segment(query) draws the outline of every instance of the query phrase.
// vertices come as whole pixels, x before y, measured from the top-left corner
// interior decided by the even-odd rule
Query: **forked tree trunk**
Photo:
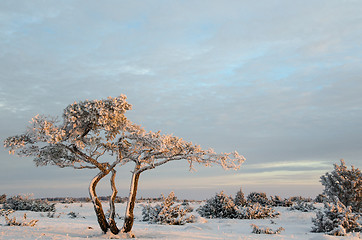
[[[130,188],[130,190],[128,202],[125,215],[124,223],[123,227],[121,231],[127,233],[131,231],[133,226],[134,220],[134,213],[133,213],[135,205],[138,183],[140,175],[140,171],[139,173],[138,171],[140,167],[139,165],[136,165],[133,173]]]
[[[99,225],[104,234],[105,233],[108,231],[109,225],[107,222],[100,200],[99,200],[95,191],[96,186],[101,179],[107,175],[107,173],[103,172],[101,172],[97,174],[92,180],[89,187],[89,193],[94,206],[94,208],[97,218]]]
[[[112,175],[110,181],[112,190],[112,194],[110,198],[110,210],[109,223],[109,227],[112,233],[114,234],[118,234],[120,231],[118,228],[114,219],[115,215],[115,204],[114,204],[117,193],[118,192],[115,185],[115,180],[116,172],[113,168],[112,173]]]

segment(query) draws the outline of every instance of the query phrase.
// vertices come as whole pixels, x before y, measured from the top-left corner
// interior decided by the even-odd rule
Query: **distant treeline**
[[[45,198],[37,198],[40,200],[45,200],[51,202],[69,203],[82,202],[91,202],[91,199],[88,197],[49,197]],[[146,198],[142,197],[138,198],[137,202],[158,202],[162,200],[162,196],[155,198]],[[123,203],[128,201],[128,197],[123,197],[117,196],[115,202],[116,203]],[[6,194],[2,194],[1,196],[0,194],[0,204],[5,203],[7,198]],[[109,201],[110,196],[101,196],[100,195],[99,200],[104,201]],[[188,200],[181,200],[177,199],[177,202],[200,202],[202,201]]]
[[[51,202],[69,203],[82,202],[89,202],[92,200],[88,197],[81,197],[77,198],[73,197],[53,197],[51,198],[41,198],[41,200],[45,200]],[[159,202],[163,199],[162,197],[152,198],[147,198],[142,197],[138,198],[137,202]],[[128,197],[121,197],[117,196],[115,202],[116,203],[124,203],[128,201]],[[102,196],[98,197],[100,201],[109,201],[110,197],[111,196]],[[181,200],[177,199],[177,202],[200,202],[202,201],[190,200],[186,200],[188,199]]]
[[[82,202],[91,202],[91,199],[88,197],[49,197],[45,198],[41,198],[41,200],[45,200],[51,202],[69,203]],[[126,202],[128,198],[126,197],[118,197],[117,195],[115,203],[121,203]],[[111,196],[101,196],[100,195],[99,200],[104,201],[108,201],[110,197]]]

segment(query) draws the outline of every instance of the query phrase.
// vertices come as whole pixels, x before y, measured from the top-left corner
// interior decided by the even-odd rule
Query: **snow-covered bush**
[[[236,194],[234,201],[235,205],[238,206],[244,206],[246,204],[246,200],[244,196],[244,194],[242,190],[242,188],[240,188],[240,189]]]
[[[295,196],[291,197],[290,196],[289,200],[294,203],[295,202],[313,202],[313,199],[309,197]]]
[[[253,203],[248,203],[243,206],[236,206],[232,198],[226,195],[221,191],[220,193],[215,195],[215,197],[207,200],[206,204],[198,208],[197,211],[202,217],[213,218],[228,218],[251,219],[256,219],[271,218],[275,217],[279,215],[274,209],[266,205],[264,206],[257,202]]]
[[[83,217],[78,213],[72,211],[67,214],[70,218],[74,219],[75,218],[86,218],[84,217]]]
[[[243,219],[256,219],[273,218],[278,216],[279,214],[279,212],[274,212],[276,211],[272,208],[268,206],[262,206],[262,205],[258,203],[253,203],[255,204],[250,204],[246,206],[242,207],[240,206],[237,211],[237,214],[238,218]]]
[[[253,228],[252,233],[259,234],[280,234],[282,230],[283,231],[286,230],[282,227],[280,227],[276,230],[273,230],[270,228],[269,227],[265,228],[261,228],[258,226],[254,224],[251,224],[252,228]]]
[[[303,202],[305,201],[300,201],[295,203],[288,209],[291,210],[296,210],[304,212],[311,212],[315,210],[317,208],[312,204],[314,203]]]
[[[261,192],[251,192],[247,197],[247,202],[252,203],[258,203],[262,205],[266,205],[270,204],[270,202],[265,193]]]
[[[325,186],[324,193],[333,201],[337,197],[340,202],[347,206],[351,206],[354,212],[362,212],[362,173],[359,169],[352,166],[350,170],[346,167],[344,160],[341,160],[341,165],[334,164],[334,170],[331,172],[321,176],[321,184]]]
[[[186,211],[189,212],[193,212],[194,208],[190,206],[190,203],[188,202],[182,202],[181,204]]]
[[[49,204],[47,201],[41,200],[32,199],[28,196],[22,196],[18,195],[18,196],[11,197],[7,199],[3,206],[4,209],[11,209],[16,211],[19,210],[26,210],[38,212],[47,212],[51,211],[54,212],[55,210],[55,204]]]
[[[2,194],[0,197],[0,204],[2,204],[6,202],[6,194]]]
[[[328,199],[326,195],[324,194],[318,194],[314,200],[316,203],[323,203],[327,201]]]
[[[7,226],[28,226],[32,227],[35,226],[38,221],[39,220],[33,220],[27,221],[27,217],[26,213],[24,213],[23,218],[23,220],[19,222],[16,218],[16,217],[11,218],[8,216],[15,212],[14,210],[10,209],[1,209],[0,212],[0,216],[4,216],[6,223]]]
[[[271,206],[290,207],[292,205],[292,201],[291,201],[288,199],[283,199],[279,196],[271,196],[270,199],[270,204]]]
[[[68,197],[64,198],[61,202],[61,203],[70,204],[75,202],[75,200],[74,199],[70,197]]]
[[[197,211],[202,217],[211,218],[238,218],[237,208],[234,203],[233,199],[229,196],[225,195],[223,191],[214,196],[213,198],[207,200],[205,204],[197,209]]]
[[[185,205],[179,204],[175,205],[176,198],[173,191],[165,199],[163,196],[163,202],[153,207],[149,205],[144,206],[142,213],[143,221],[146,221],[150,223],[154,223],[172,225],[183,225],[187,223],[194,222],[195,217],[189,214],[190,208],[185,207]]]
[[[55,214],[57,213],[53,212],[48,212],[46,216],[49,218],[59,218],[62,213]],[[42,213],[41,216],[43,216]]]
[[[344,204],[337,200],[335,203],[325,203],[324,209],[317,212],[316,218],[312,219],[314,225],[311,232],[322,232],[326,233],[330,235],[341,236],[345,236],[349,232],[357,232],[361,231],[361,226],[358,222],[358,214],[353,213],[351,206],[347,207]]]
[[[109,208],[105,214],[105,217],[108,219],[110,217],[111,211]],[[121,219],[123,218],[119,215],[121,214],[116,213],[114,215],[115,218]]]

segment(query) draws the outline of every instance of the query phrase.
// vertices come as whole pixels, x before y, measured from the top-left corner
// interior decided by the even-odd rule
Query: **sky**
[[[241,186],[245,194],[253,191],[282,196],[316,196],[324,189],[319,180],[321,175],[333,170],[333,165],[343,158],[348,166],[362,167],[362,14],[362,0],[316,0],[294,1],[285,0],[237,1],[210,0],[94,1],[53,1],[1,0],[0,7],[0,139],[23,133],[32,117],[39,114],[61,117],[64,108],[69,104],[87,99],[101,99],[125,94],[134,108],[125,115],[133,122],[142,125],[145,129],[174,135],[218,152],[237,151],[247,159],[238,171],[225,171],[217,166],[209,168],[196,165],[196,171],[190,172],[186,162],[170,163],[141,175],[138,197],[157,197],[173,190],[179,198],[206,199],[223,190],[233,196]],[[89,170],[61,169],[54,166],[36,168],[31,158],[22,158],[9,154],[5,148],[0,149],[0,192],[9,195],[32,194],[36,197],[70,196],[79,197],[88,195],[88,184],[96,172]],[[126,165],[118,169],[117,183],[120,196],[128,196],[131,166]],[[97,188],[100,195],[110,195],[108,179]]]

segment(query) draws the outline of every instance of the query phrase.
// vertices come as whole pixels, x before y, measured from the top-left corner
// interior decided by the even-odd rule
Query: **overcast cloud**
[[[150,130],[171,133],[220,152],[237,151],[248,159],[238,172],[224,171],[218,168],[199,169],[196,173],[187,173],[187,164],[170,164],[145,175],[140,194],[158,195],[174,189],[177,195],[189,197],[195,193],[192,189],[205,189],[198,197],[206,197],[224,189],[232,194],[241,186],[248,191],[265,191],[269,194],[294,195],[314,195],[321,191],[319,176],[332,168],[343,157],[347,164],[361,167],[362,146],[362,43],[362,2],[353,0],[267,1],[24,1],[0,1],[0,88],[1,140],[24,131],[29,120],[36,114],[59,115],[68,104],[85,99],[98,99],[125,94],[134,108],[126,116]],[[10,155],[3,149],[0,153],[1,168],[0,172],[1,192],[12,194],[33,192],[37,196],[58,195],[85,196],[88,183],[93,172],[58,169],[54,167],[36,168],[31,160]],[[128,167],[119,175],[121,195],[126,195],[129,179]]]

